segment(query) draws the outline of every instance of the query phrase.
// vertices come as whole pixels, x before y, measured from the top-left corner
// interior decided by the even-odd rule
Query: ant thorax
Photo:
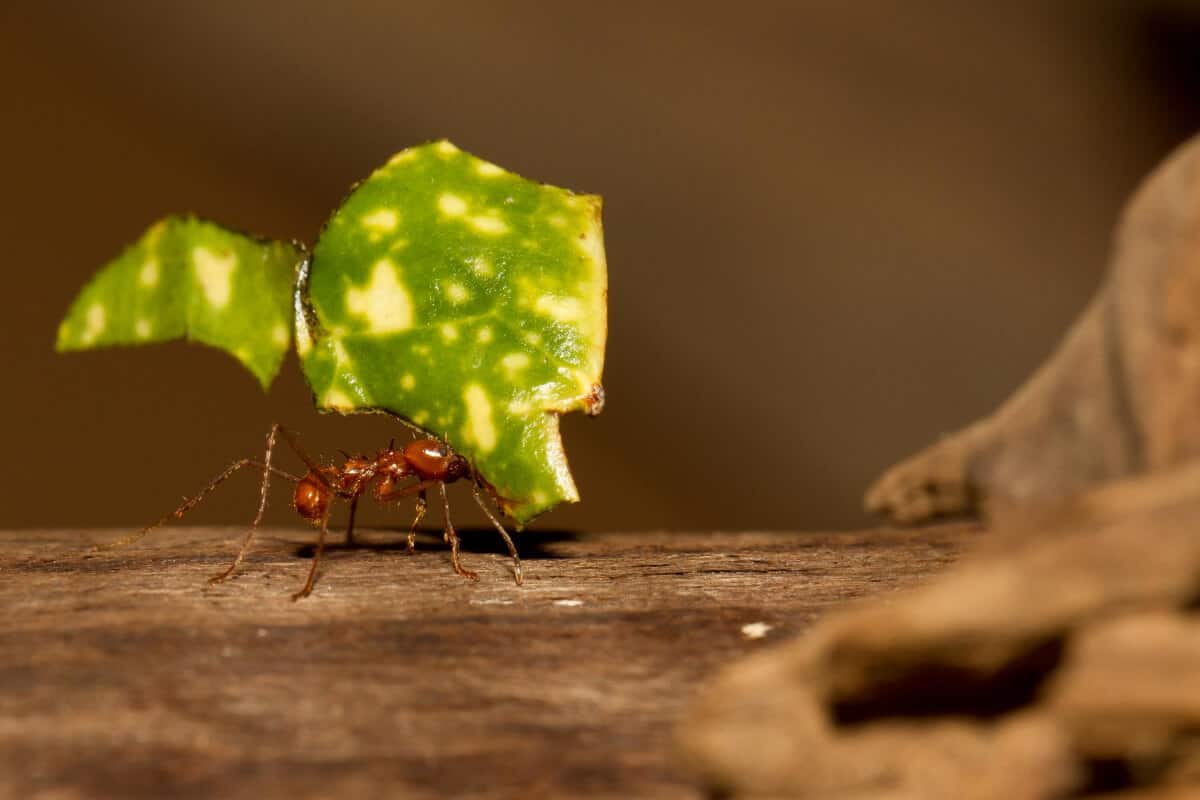
[[[369,481],[376,471],[376,465],[367,458],[360,456],[348,457],[341,468],[336,470],[336,479],[334,483],[336,488],[345,493],[353,493],[362,484]]]

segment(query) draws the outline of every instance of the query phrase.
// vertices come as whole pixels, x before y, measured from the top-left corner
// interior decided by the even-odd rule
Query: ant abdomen
[[[311,471],[298,482],[294,495],[293,503],[300,516],[314,523],[319,523],[326,517],[332,498],[332,494],[325,480],[320,476]]]

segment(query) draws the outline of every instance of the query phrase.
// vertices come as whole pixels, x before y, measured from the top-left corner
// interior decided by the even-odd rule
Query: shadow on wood
[[[535,560],[559,558],[565,557],[555,552],[552,546],[564,542],[579,541],[580,534],[568,531],[540,530],[513,534],[522,560]],[[326,543],[326,554],[341,551],[368,550],[380,552],[406,551],[408,528],[389,527],[375,529],[380,533],[368,539],[357,534],[354,544],[347,545],[343,540]],[[461,550],[466,553],[508,555],[506,547],[494,529],[481,527],[477,528],[456,528],[461,540]],[[449,547],[443,540],[441,530],[418,530],[417,541],[417,552],[449,552]],[[305,558],[312,558],[316,548],[315,543],[308,543],[295,548],[295,555]],[[387,533],[386,539],[382,535],[383,531]]]

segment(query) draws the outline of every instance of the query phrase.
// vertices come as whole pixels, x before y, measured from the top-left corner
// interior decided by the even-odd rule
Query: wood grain
[[[951,563],[978,531],[974,527],[946,526],[922,530],[849,533],[594,534],[526,533],[517,540],[525,557],[526,584],[517,588],[493,533],[467,531],[464,561],[483,578],[472,584],[452,574],[441,542],[427,535],[417,556],[406,557],[399,532],[368,531],[365,547],[330,551],[314,596],[294,604],[289,595],[304,582],[311,532],[266,531],[237,580],[209,587],[204,578],[227,565],[240,534],[238,529],[176,528],[114,552],[92,554],[88,546],[120,535],[109,531],[0,531],[0,795],[7,797],[601,797],[697,797],[673,759],[673,727],[700,682],[733,659],[800,632],[830,607],[916,582]],[[773,626],[762,640],[745,637],[741,626],[758,622]]]

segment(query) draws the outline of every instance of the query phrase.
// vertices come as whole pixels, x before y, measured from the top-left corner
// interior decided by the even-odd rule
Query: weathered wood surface
[[[92,555],[87,546],[116,537],[115,531],[0,531],[0,795],[7,797],[698,797],[673,758],[673,727],[701,681],[731,660],[798,633],[831,606],[917,582],[948,565],[977,533],[973,527],[843,533],[523,535],[526,585],[515,587],[494,534],[466,532],[465,564],[481,571],[478,584],[452,575],[442,545],[427,536],[418,555],[406,558],[399,533],[367,532],[368,547],[330,552],[312,598],[290,602],[308,567],[308,531],[266,531],[237,580],[209,587],[204,578],[226,566],[240,534],[237,529],[176,528],[121,550]],[[748,638],[741,627],[760,622],[772,626],[764,639]]]

